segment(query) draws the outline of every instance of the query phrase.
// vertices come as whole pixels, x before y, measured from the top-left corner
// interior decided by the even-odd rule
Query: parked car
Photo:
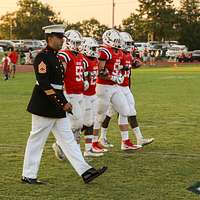
[[[158,44],[151,45],[150,50],[158,50],[162,53],[159,55],[163,57],[166,56],[166,54],[167,50],[171,47],[167,44],[165,43],[156,43]]]
[[[0,47],[2,47],[4,51],[8,51],[15,47],[15,44],[12,42],[8,40],[0,40]]]
[[[21,48],[22,42],[23,44],[23,40],[10,40],[15,44],[15,48],[18,50],[22,49]]]
[[[3,47],[0,47],[0,53],[3,53],[4,52]]]
[[[44,43],[42,41],[38,40],[23,40],[23,41],[20,48],[21,48],[22,51],[26,52],[38,49],[40,49],[44,48]]]
[[[200,50],[194,50],[192,53],[192,60],[195,61],[200,61]]]
[[[166,41],[163,43],[170,45],[168,46],[179,45],[179,42],[177,41]]]
[[[143,42],[138,42],[134,43],[134,46],[137,48],[138,52],[143,52],[145,48],[149,49],[150,47],[151,46],[147,43]]]
[[[176,58],[183,53],[187,53],[187,47],[184,45],[173,45],[173,46],[169,48],[166,52],[166,57],[171,58]]]

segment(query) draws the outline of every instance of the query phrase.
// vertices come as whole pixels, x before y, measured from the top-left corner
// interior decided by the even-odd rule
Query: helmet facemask
[[[134,42],[130,34],[126,32],[120,32],[121,40],[121,46],[122,50],[129,52],[131,52],[134,46]]]
[[[99,46],[97,42],[94,38],[89,37],[85,37],[83,40],[83,42],[81,48],[81,52],[85,55],[91,57],[99,58],[98,57],[98,48]]]

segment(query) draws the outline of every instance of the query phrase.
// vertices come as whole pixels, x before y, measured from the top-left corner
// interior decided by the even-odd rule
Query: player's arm
[[[66,71],[68,63],[72,60],[71,59],[67,53],[63,51],[59,51],[57,55],[59,59],[60,60],[61,60],[63,65]]]
[[[68,104],[68,102],[64,97],[64,96],[59,93],[52,87],[50,82],[49,79],[49,69],[46,57],[46,54],[38,54],[35,59],[34,62],[34,68],[36,76],[36,79],[40,88],[53,104],[62,109],[66,111],[71,111],[68,109],[66,109],[70,106],[65,104]]]
[[[111,80],[111,76],[110,78],[107,68],[105,68],[106,61],[104,60],[99,60],[99,65],[98,69],[99,73],[98,71],[98,77],[105,80]]]
[[[110,77],[108,75],[108,71],[105,66],[107,61],[111,59],[112,57],[112,56],[108,50],[104,48],[100,48],[99,51],[99,61],[98,72],[99,70],[98,77],[100,77],[102,79],[106,80],[110,80]]]
[[[138,58],[133,58],[132,67],[132,68],[136,69],[134,68],[138,68],[142,66],[142,61]]]

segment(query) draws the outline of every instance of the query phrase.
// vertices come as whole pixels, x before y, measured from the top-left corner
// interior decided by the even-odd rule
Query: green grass
[[[16,78],[6,82],[0,79],[0,189],[0,200],[23,200],[27,199],[40,200],[114,200],[122,199],[149,200],[178,200],[180,199],[191,200],[199,199],[199,196],[186,190],[187,187],[199,180],[200,160],[199,150],[200,146],[200,67],[156,68],[144,68],[135,70],[133,74],[133,85],[132,85],[137,105],[138,117],[143,134],[147,137],[155,137],[155,142],[151,145],[147,146],[140,152],[129,154],[120,151],[120,135],[117,126],[117,117],[113,117],[108,136],[115,146],[112,150],[103,157],[91,160],[90,163],[95,166],[107,165],[109,169],[106,174],[99,178],[89,185],[85,185],[72,168],[70,164],[57,161],[51,148],[54,138],[50,135],[44,151],[39,173],[40,178],[47,181],[49,185],[43,186],[35,186],[23,184],[20,181],[25,146],[29,133],[31,125],[31,115],[26,112],[26,107],[29,100],[34,82],[34,75],[31,73],[23,73],[17,74]],[[133,140],[134,138],[130,131],[130,136]]]

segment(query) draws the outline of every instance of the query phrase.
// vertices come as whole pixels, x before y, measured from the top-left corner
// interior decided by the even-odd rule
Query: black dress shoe
[[[107,168],[108,167],[104,166],[100,168],[99,169],[91,168],[82,174],[83,181],[86,183],[88,183],[95,179],[97,177],[104,173],[107,169]]]
[[[32,184],[45,184],[45,183],[36,179],[34,179],[26,177],[22,177],[21,181],[25,183]]]

